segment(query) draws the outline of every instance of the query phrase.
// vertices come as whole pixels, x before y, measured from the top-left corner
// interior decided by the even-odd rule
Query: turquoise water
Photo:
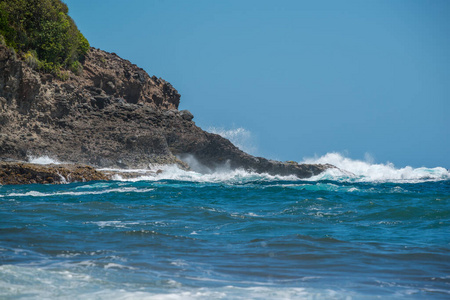
[[[0,299],[312,299],[450,299],[450,176],[441,169],[427,169],[416,179],[372,181],[368,176],[326,174],[308,181],[297,180],[291,177],[273,177],[239,172],[211,175],[167,171],[165,176],[129,181],[74,183],[63,185],[0,186]],[[431,178],[422,174],[438,172],[440,178]]]

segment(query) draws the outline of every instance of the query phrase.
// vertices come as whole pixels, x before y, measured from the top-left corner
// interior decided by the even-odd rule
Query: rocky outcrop
[[[108,53],[95,48],[91,48],[84,63],[83,70],[83,75],[81,78],[86,79],[84,86],[94,93],[94,102],[98,108],[102,108],[108,100],[115,99],[123,99],[128,103],[134,104],[141,103],[148,104],[154,108],[169,109],[177,109],[180,101],[180,95],[168,82],[155,76],[151,77],[142,69],[121,58],[114,53]]]
[[[178,111],[180,95],[169,83],[162,79],[149,76],[145,71],[114,54],[91,48],[84,62],[82,74],[76,75],[69,72],[64,73],[65,81],[52,75],[35,72],[6,47],[0,45],[0,159],[14,159],[25,160],[30,156],[51,156],[61,161],[85,164],[96,167],[135,168],[146,168],[151,164],[177,164],[183,168],[189,168],[188,162],[194,157],[208,171],[224,166],[283,175],[292,174],[302,178],[318,174],[332,165],[303,165],[273,161],[247,154],[240,150],[227,140],[218,135],[209,133],[196,126],[190,111]]]
[[[4,185],[15,184],[31,184],[35,183],[50,184],[58,184],[76,181],[81,182],[97,180],[108,180],[109,177],[90,166],[73,164],[63,165],[41,165],[19,162],[0,162],[0,184]]]
[[[148,76],[145,71],[115,55],[92,48],[88,54],[84,63],[83,73],[77,76],[67,71],[67,80],[61,80],[50,74],[42,74],[33,70],[20,60],[6,47],[0,45],[0,157],[25,160],[29,155],[48,155],[66,161],[85,163],[95,166],[142,167],[152,163],[166,164],[175,163],[187,167],[171,153],[158,123],[163,117],[160,111],[171,110],[177,111],[180,95],[170,84],[162,79]],[[153,125],[152,115],[158,117]]]

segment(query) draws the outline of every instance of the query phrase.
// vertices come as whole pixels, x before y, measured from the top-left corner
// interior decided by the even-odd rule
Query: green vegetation
[[[0,0],[0,42],[7,45],[12,48],[33,68],[58,75],[68,73],[60,69],[68,69],[77,74],[83,69],[80,63],[89,49],[89,43],[83,35],[79,31],[75,23],[68,15],[68,8],[66,4],[59,0]]]

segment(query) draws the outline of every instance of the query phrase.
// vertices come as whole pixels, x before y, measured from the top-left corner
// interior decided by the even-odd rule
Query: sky
[[[416,1],[412,0],[376,1],[222,0],[127,0],[66,0],[70,15],[93,47],[116,53],[147,71],[170,82],[181,95],[180,109],[189,109],[194,115],[196,124],[206,130],[236,134],[242,133],[243,146],[253,154],[273,159],[301,161],[306,157],[321,156],[331,152],[340,152],[351,158],[360,159],[369,156],[377,163],[391,162],[397,167],[450,167],[450,1]]]

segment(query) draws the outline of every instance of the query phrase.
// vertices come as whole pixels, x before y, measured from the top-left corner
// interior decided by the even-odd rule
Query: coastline
[[[222,175],[233,170],[229,168],[225,168],[217,172],[209,173],[198,173],[194,170],[181,168],[176,164],[156,165],[152,168],[138,169],[98,168],[88,165],[73,163],[39,163],[20,161],[4,161],[0,160],[0,186],[5,185],[47,184],[66,184],[76,182],[101,181],[128,180],[142,180],[142,178],[155,178],[159,175],[167,172],[166,168],[169,168],[169,173],[175,169],[182,172],[192,171],[196,175]],[[300,179],[298,176],[287,174],[282,175],[274,173],[270,174],[266,172],[258,172],[241,169],[233,171],[242,172],[246,174],[258,174],[268,176],[282,176],[280,177],[291,176]],[[328,167],[324,166],[324,170]]]
[[[68,183],[76,181],[82,182],[100,180],[109,180],[110,178],[106,173],[101,172],[90,166],[77,164],[54,164],[44,165],[25,162],[0,162],[0,185],[34,184],[59,184]]]
[[[108,178],[111,174],[94,173],[94,169],[149,169],[149,165],[177,165],[180,169],[199,171],[195,168],[200,165],[208,174],[225,168],[274,175],[294,175],[301,179],[317,175],[327,169],[336,167],[328,164],[298,164],[292,161],[282,162],[253,156],[243,151],[222,136],[204,131],[195,124],[193,114],[186,110],[177,110],[181,96],[173,86],[163,79],[148,75],[146,71],[113,53],[109,53],[95,48],[90,48],[83,63],[83,70],[79,75],[69,72],[67,78],[61,79],[54,75],[36,71],[4,45],[0,45],[0,129],[0,161],[27,161],[29,157],[39,157],[48,156],[74,165],[65,167],[61,166],[45,169],[41,166],[34,166],[21,163],[15,167],[10,163],[2,163],[9,173],[17,172],[17,180],[2,174],[0,182],[24,183],[54,183],[65,182],[57,175],[63,171],[65,180],[84,181]],[[77,172],[73,166],[79,166]]]

